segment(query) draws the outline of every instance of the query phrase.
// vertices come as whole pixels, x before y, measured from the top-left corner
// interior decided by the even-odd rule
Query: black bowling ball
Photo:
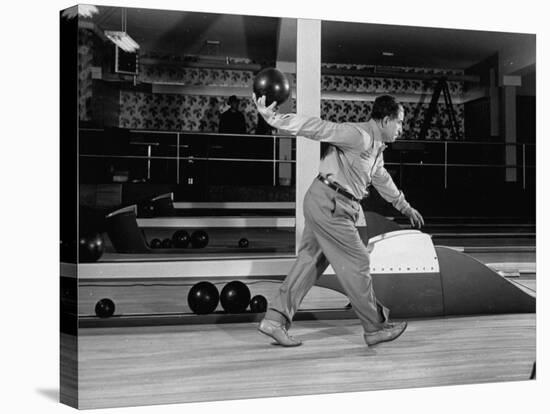
[[[215,310],[219,302],[219,292],[215,285],[207,281],[203,281],[196,284],[189,290],[187,298],[189,308],[196,314],[209,314]]]
[[[245,248],[249,246],[249,240],[246,238],[241,238],[238,243],[238,246],[241,248]]]
[[[252,312],[257,313],[261,313],[266,312],[267,308],[267,301],[265,297],[261,295],[256,295],[251,299],[250,304],[250,308]]]
[[[172,235],[172,240],[174,247],[179,248],[184,248],[188,247],[189,244],[191,239],[189,234],[187,231],[183,230],[178,230]]]
[[[155,216],[156,215],[155,206],[152,202],[146,202],[138,206],[138,215],[141,217],[150,218]]]
[[[113,315],[115,311],[115,305],[113,301],[111,299],[107,298],[103,298],[96,303],[95,310],[96,315],[101,318],[105,318],[109,317]]]
[[[161,247],[167,249],[172,248],[173,244],[171,239],[169,238],[165,238],[161,243]]]
[[[162,244],[162,241],[160,239],[156,238],[155,238],[150,241],[150,247],[154,249],[156,249],[161,248]]]
[[[209,241],[209,237],[207,233],[205,231],[201,230],[196,230],[198,231],[194,231],[191,235],[191,244],[193,248],[203,248],[207,246]]]
[[[266,97],[266,106],[268,106],[275,101],[279,105],[285,102],[290,96],[290,83],[284,74],[280,71],[274,68],[266,68],[258,73],[255,77],[253,83],[253,90],[257,99],[265,95]]]
[[[251,296],[248,286],[242,282],[238,281],[232,281],[225,285],[221,292],[220,299],[221,304],[224,310],[229,313],[241,313],[245,311],[249,304]]]
[[[94,262],[98,260],[102,255],[105,249],[104,245],[104,241],[100,233],[93,233],[87,234],[80,235],[79,240],[79,262]]]

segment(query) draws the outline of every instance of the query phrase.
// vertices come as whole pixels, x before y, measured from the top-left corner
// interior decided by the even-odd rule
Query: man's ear
[[[387,126],[388,122],[390,121],[390,117],[389,116],[385,116],[382,120],[382,126],[385,126],[383,127]]]

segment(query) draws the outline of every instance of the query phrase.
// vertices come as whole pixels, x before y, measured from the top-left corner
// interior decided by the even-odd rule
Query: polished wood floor
[[[305,342],[300,348],[287,348],[271,345],[269,339],[258,334],[253,323],[126,328],[102,328],[81,330],[79,338],[79,392],[80,408],[92,408],[311,394],[524,380],[529,378],[535,357],[535,314],[512,314],[505,315],[460,317],[417,320],[410,321],[407,331],[396,341],[366,348],[363,342],[361,325],[355,320],[297,322],[291,332]]]
[[[509,381],[528,380],[536,357],[536,314],[508,314],[410,320],[408,330],[396,341],[367,348],[362,340],[362,330],[358,320],[327,320],[295,322],[291,333],[305,342],[300,348],[287,348],[271,345],[269,339],[258,334],[254,323],[80,329],[78,344],[78,395],[80,408],[95,408],[313,394]],[[303,309],[341,308],[348,303],[344,295],[314,286],[303,302]],[[477,258],[486,263],[500,263],[500,270],[508,272],[534,265],[533,257],[487,254]],[[529,294],[535,295],[536,283],[534,274],[507,278]],[[255,294],[260,293],[269,298],[276,286],[271,283],[253,284]]]

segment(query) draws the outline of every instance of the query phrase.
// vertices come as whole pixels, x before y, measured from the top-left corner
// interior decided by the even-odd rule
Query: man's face
[[[398,114],[396,118],[385,117],[382,121],[382,126],[381,130],[382,134],[382,140],[389,143],[393,142],[401,135],[403,126],[404,114],[404,110],[400,107]]]

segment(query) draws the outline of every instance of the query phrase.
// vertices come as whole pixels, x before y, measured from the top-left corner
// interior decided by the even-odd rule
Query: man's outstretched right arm
[[[363,135],[360,129],[349,123],[336,123],[322,120],[319,118],[302,116],[295,114],[279,114],[274,110],[275,102],[266,108],[265,103],[265,97],[262,97],[257,100],[253,97],[259,113],[265,120],[269,124],[284,133],[288,133],[293,135],[302,136],[315,140],[330,143],[339,146],[344,146],[355,147],[360,144],[363,139]]]

